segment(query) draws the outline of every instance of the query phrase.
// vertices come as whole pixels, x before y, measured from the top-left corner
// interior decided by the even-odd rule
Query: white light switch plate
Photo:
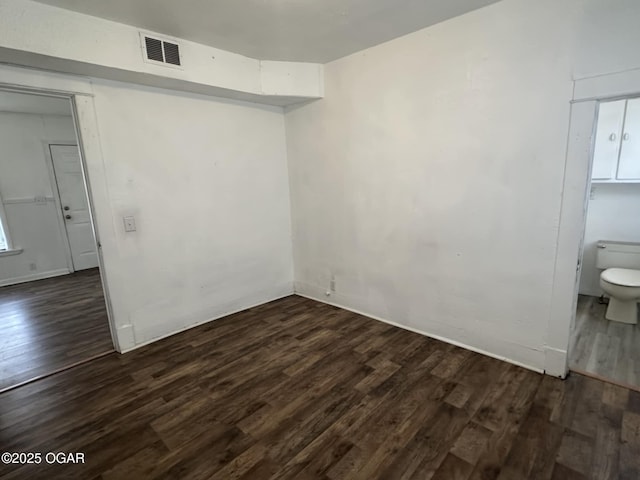
[[[136,231],[135,218],[132,216],[125,216],[124,218],[123,216],[124,226],[125,232],[131,232]]]

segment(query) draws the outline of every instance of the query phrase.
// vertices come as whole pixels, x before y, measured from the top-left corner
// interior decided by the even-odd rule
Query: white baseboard
[[[294,294],[293,283],[278,288],[268,297],[233,310],[227,311],[215,317],[193,323],[173,331],[153,338],[134,345],[128,348],[122,348],[119,352],[123,354],[172,336],[199,326],[243,311],[252,308],[283,298],[287,297]],[[133,329],[131,325],[126,325],[121,328],[129,335],[133,336]],[[122,344],[120,342],[120,333],[118,333],[119,345],[126,345],[130,345],[132,338],[123,338]],[[129,341],[125,343],[128,339]]]
[[[118,353],[123,353],[136,349],[135,339],[133,331],[133,327],[130,323],[126,325],[122,325],[116,328],[115,334],[115,338],[114,347]]]
[[[23,283],[55,277],[69,274],[72,272],[68,269],[59,269],[45,272],[41,272],[20,277],[16,277],[2,280],[0,280],[0,287],[8,286]]]
[[[504,356],[498,355],[474,346],[448,338],[411,327],[361,311],[334,300],[337,296],[334,293],[328,296],[310,292],[309,289],[321,291],[321,287],[315,287],[306,285],[303,292],[300,283],[296,283],[295,294],[307,298],[324,303],[365,316],[372,319],[409,331],[453,345],[493,358],[539,373],[545,373],[545,370]]]
[[[580,295],[590,296],[595,297],[599,297],[604,293],[601,291],[592,291],[588,290],[590,291],[580,291],[579,294]]]
[[[554,377],[565,378],[568,370],[567,366],[568,358],[568,351],[556,349],[550,347],[546,347],[545,352],[545,373]]]

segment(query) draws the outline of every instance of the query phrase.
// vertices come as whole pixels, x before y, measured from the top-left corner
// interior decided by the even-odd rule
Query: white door
[[[78,147],[73,145],[49,145],[53,163],[55,176],[62,207],[62,212],[69,241],[74,270],[80,270],[98,267],[98,260],[94,236],[89,212],[86,189],[83,177]]]
[[[635,180],[640,179],[640,99],[628,99],[624,126],[617,179]]]
[[[602,102],[599,107],[596,136],[593,156],[592,179],[597,180],[606,180],[615,179],[622,133],[626,100],[624,100],[609,102]]]

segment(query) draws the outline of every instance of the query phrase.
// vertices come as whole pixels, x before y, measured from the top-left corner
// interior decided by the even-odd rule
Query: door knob
[[[615,141],[617,137],[615,133],[611,133],[610,137],[609,135],[609,140],[611,141]]]
[[[70,209],[70,207],[69,206],[65,206],[63,207],[65,211],[71,210]]]
[[[65,217],[68,221],[69,220],[72,218],[71,215],[67,215],[69,214],[65,215]]]

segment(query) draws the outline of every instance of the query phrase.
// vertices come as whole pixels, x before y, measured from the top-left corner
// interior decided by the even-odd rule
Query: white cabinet
[[[592,171],[592,180],[609,180],[616,177],[617,167],[620,149],[620,140],[622,133],[626,101],[624,100],[610,102],[604,102],[600,104],[599,111],[594,149],[594,155]]]
[[[600,103],[593,157],[592,178],[593,182],[640,182],[640,98],[636,99],[622,100]]]
[[[635,180],[640,181],[640,98],[636,99],[631,99],[627,101],[627,105],[618,166],[617,179],[624,180]]]

